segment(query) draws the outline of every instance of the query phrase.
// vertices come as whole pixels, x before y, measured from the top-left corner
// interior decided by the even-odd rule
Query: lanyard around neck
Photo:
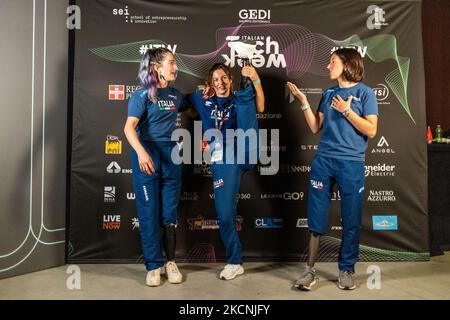
[[[219,121],[218,110],[218,101],[216,96],[214,96],[213,99],[215,104],[214,107],[214,111],[215,127],[216,129],[221,130],[223,126],[225,116],[228,110],[231,106],[231,104],[227,104],[224,109],[222,115],[221,119]]]

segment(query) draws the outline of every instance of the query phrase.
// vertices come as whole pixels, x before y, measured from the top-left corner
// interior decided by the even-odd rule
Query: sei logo
[[[127,7],[126,5],[124,9],[120,9],[114,8],[112,12],[113,12],[113,15],[123,16],[127,16],[129,15],[128,6]]]

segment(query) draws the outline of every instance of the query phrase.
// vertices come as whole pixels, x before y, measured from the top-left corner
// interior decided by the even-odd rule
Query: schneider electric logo
[[[382,164],[372,165],[374,166],[369,165],[365,166],[365,175],[366,177],[373,176],[379,176],[377,177],[384,176],[395,176],[395,165],[388,165],[384,163]]]

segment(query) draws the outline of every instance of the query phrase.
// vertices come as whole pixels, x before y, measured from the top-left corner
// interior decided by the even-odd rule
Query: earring
[[[165,80],[165,77],[161,74],[163,73],[159,73],[159,80],[161,81]]]

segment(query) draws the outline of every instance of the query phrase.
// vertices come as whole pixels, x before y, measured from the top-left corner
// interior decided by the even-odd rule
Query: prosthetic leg
[[[308,259],[306,269],[301,275],[299,279],[295,283],[295,287],[300,290],[305,291],[310,291],[313,285],[316,285],[317,279],[314,267],[316,260],[319,247],[320,243],[320,234],[315,232],[311,232],[310,240],[309,245]]]
[[[170,283],[177,284],[182,282],[182,275],[177,266],[175,262],[176,234],[176,225],[171,223],[167,225],[163,226],[163,230],[162,232],[163,236],[162,240],[167,262],[165,266],[165,270],[167,278]]]
[[[315,264],[320,243],[320,234],[319,234],[315,232],[311,232],[309,247],[308,257],[307,268],[314,268],[314,264]]]
[[[168,224],[163,227],[163,246],[166,256],[167,261],[174,261],[175,257],[176,239],[175,225],[173,224]]]

